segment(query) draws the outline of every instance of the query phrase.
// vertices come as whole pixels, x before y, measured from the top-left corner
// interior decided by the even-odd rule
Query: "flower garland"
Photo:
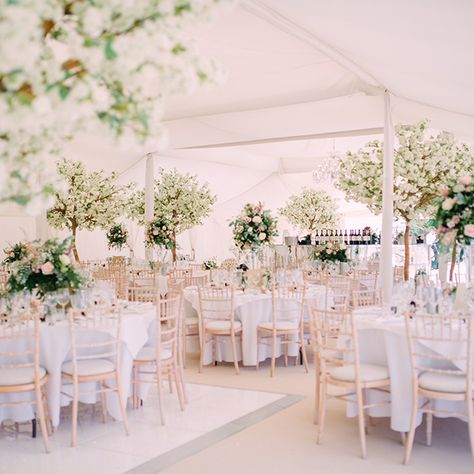
[[[468,245],[474,240],[474,177],[468,176],[463,176],[450,188],[443,186],[440,189],[440,195],[443,197],[439,204],[436,216],[436,220],[441,241],[445,245],[449,245],[455,242]]]
[[[167,249],[171,249],[174,248],[175,244],[173,236],[173,230],[169,223],[165,220],[158,218],[149,223],[147,227],[146,234],[146,239],[145,244],[149,247],[157,246],[161,246]]]
[[[74,265],[71,258],[72,248],[72,238],[68,238],[63,241],[56,239],[50,239],[43,243],[36,241],[25,244],[26,254],[22,254],[21,258],[14,261],[10,264],[11,273],[6,285],[7,293],[14,293],[26,290],[30,292],[37,291],[40,297],[44,297],[47,292],[51,292],[63,288],[79,288],[86,283],[86,279]],[[12,257],[7,256],[7,259]]]
[[[120,250],[126,245],[128,237],[128,231],[123,225],[117,224],[112,227],[106,234],[108,241],[108,245],[109,249],[112,248],[116,248]]]
[[[262,246],[273,242],[273,238],[278,235],[277,227],[277,219],[271,215],[270,210],[263,210],[263,204],[259,202],[258,204],[246,204],[238,217],[229,224],[233,229],[233,237],[235,245],[241,250],[248,250],[255,251]]]
[[[313,253],[313,259],[323,262],[332,262],[336,263],[340,262],[344,263],[348,262],[348,259],[346,251],[346,244],[330,241],[323,246],[316,247]]]

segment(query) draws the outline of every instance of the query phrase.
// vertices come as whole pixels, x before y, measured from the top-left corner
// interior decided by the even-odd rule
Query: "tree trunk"
[[[173,263],[176,263],[177,259],[177,254],[176,231],[177,230],[173,229],[173,244],[172,251]]]
[[[76,244],[77,228],[75,227],[72,228],[73,242],[73,246],[72,248],[75,259],[77,263],[81,263],[80,262],[79,256]]]
[[[452,282],[453,280],[454,273],[456,261],[457,248],[457,244],[456,240],[454,240],[453,249],[452,251],[451,264],[449,276],[449,281]]]
[[[405,281],[409,280],[410,257],[410,226],[407,221],[404,236],[404,279]]]

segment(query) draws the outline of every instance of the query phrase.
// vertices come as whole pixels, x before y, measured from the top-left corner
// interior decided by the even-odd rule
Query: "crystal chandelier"
[[[312,177],[313,181],[317,183],[328,182],[333,182],[337,179],[339,171],[340,165],[340,156],[335,150],[335,142],[333,142],[333,150],[325,157],[320,160],[312,170]]]

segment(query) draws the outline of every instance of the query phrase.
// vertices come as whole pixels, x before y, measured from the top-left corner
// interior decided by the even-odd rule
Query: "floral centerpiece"
[[[22,257],[10,263],[11,274],[7,282],[6,287],[8,293],[14,293],[26,290],[30,292],[36,291],[41,298],[47,293],[55,291],[59,289],[79,288],[86,283],[86,279],[74,265],[71,257],[72,251],[72,238],[68,238],[62,241],[58,239],[50,239],[43,243],[36,241],[25,244],[26,253],[22,254]],[[11,257],[8,255],[5,261]]]
[[[259,202],[258,204],[246,204],[238,217],[229,224],[233,229],[233,237],[235,245],[241,250],[249,250],[253,252],[257,251],[261,246],[272,243],[274,237],[278,236],[277,227],[277,219],[273,217],[270,211],[263,209],[263,204]]]
[[[455,184],[450,187],[445,186],[441,186],[439,190],[442,197],[440,201],[436,215],[436,222],[441,244],[446,247],[453,245],[450,275],[450,280],[452,280],[456,258],[457,248],[457,244],[464,245],[470,245],[474,240],[474,178],[468,175],[459,178]]]
[[[7,257],[3,260],[3,264],[9,265],[24,258],[28,255],[31,244],[24,242],[19,242],[3,250]]]
[[[113,226],[112,226],[106,235],[107,237],[109,250],[111,248],[116,248],[120,250],[126,245],[128,237],[128,232],[124,225],[118,224]]]
[[[146,232],[146,239],[145,244],[149,247],[158,246],[163,247],[166,249],[173,249],[175,245],[173,230],[172,226],[166,220],[162,219],[155,219],[148,224]]]
[[[330,241],[325,244],[326,245],[316,247],[313,253],[313,259],[323,262],[340,263],[347,263],[348,259],[346,251],[346,244]]]
[[[209,259],[204,261],[202,265],[203,270],[209,270],[216,269],[218,268],[217,261],[216,257],[213,257]]]

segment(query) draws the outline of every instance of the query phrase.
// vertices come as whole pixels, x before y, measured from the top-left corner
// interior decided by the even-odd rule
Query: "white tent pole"
[[[152,154],[148,153],[146,157],[145,185],[145,226],[153,219],[154,215],[154,159]],[[146,247],[145,252],[145,259],[149,261],[153,260],[153,249],[149,247]]]
[[[394,131],[391,117],[390,94],[388,90],[384,91],[384,139],[383,162],[383,179],[382,202],[382,223],[381,256],[380,268],[381,278],[381,284],[384,302],[390,302],[392,293],[393,281],[392,254],[393,209],[393,190],[394,168]]]

